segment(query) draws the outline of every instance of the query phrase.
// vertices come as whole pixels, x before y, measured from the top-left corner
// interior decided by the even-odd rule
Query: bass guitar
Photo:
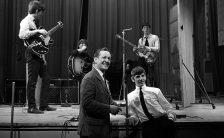
[[[25,43],[27,47],[30,47],[33,53],[40,57],[43,57],[41,56],[47,54],[49,50],[49,46],[48,45],[53,43],[53,41],[50,36],[51,35],[57,30],[58,30],[58,29],[63,27],[63,23],[60,21],[59,21],[56,26],[49,30],[46,35],[45,35],[38,33],[37,34],[33,36],[28,39],[24,40]]]
[[[145,46],[140,48],[140,47],[137,46],[127,40],[122,38],[119,34],[116,34],[115,37],[123,41],[131,46],[135,49],[135,53],[140,57],[144,57],[147,63],[154,63],[156,61],[157,57],[157,52],[147,49]]]

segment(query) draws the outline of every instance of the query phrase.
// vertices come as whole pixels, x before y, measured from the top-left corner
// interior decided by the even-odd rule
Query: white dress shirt
[[[20,25],[19,38],[22,39],[28,39],[31,35],[30,30],[34,30],[37,29],[36,24],[35,26],[34,20],[35,18],[30,14],[29,14],[21,21]]]
[[[160,48],[160,44],[159,37],[156,35],[150,34],[146,36],[144,36],[141,38],[140,38],[138,43],[138,47],[145,46],[146,38],[147,38],[149,45],[150,46],[146,46],[150,51],[153,50],[151,51],[159,52]]]
[[[98,72],[104,81],[105,81],[105,78],[103,76],[103,72],[95,67],[93,66]]]
[[[143,87],[142,85],[142,90],[144,97],[145,102],[149,113],[155,118],[157,118],[166,114],[172,113],[173,108],[172,106],[166,99],[159,88],[152,87],[148,87],[144,85]],[[139,96],[139,87],[136,86],[136,89],[130,93],[128,95],[128,102],[129,114],[136,119],[138,119],[142,122],[148,121],[149,120],[145,114],[142,108]]]

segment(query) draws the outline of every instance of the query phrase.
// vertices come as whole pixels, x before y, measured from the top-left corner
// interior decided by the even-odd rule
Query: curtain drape
[[[215,0],[209,0],[209,28],[210,36],[211,36],[209,40],[210,40],[211,51],[212,65],[213,81],[214,91],[214,95],[218,95],[216,94],[220,91],[222,91],[223,94],[224,88],[224,77],[223,79],[224,74],[223,69],[224,71],[224,55],[221,53],[224,53],[224,47],[222,46],[218,46],[218,37],[221,37],[219,36],[218,35],[218,28],[217,11],[217,1]]]
[[[46,9],[39,23],[41,27],[42,25],[48,31],[56,25],[58,21],[62,21],[64,25],[63,24],[63,28],[58,30],[51,36],[54,41],[54,44],[50,46],[49,52],[46,57],[48,63],[48,67],[49,73],[52,78],[67,78],[68,74],[67,65],[67,60],[72,51],[76,45],[79,38],[80,18],[81,16],[82,0],[44,0],[40,1],[44,4]],[[19,28],[20,21],[26,16],[28,12],[27,12],[29,0],[11,0],[9,1],[5,0],[5,6],[4,4],[5,12],[5,16],[4,21],[9,24],[4,24],[4,27],[9,28],[4,31],[3,37],[7,37],[3,46],[5,52],[3,53],[5,60],[3,61],[7,66],[7,71],[4,72],[6,77],[10,79],[13,78],[13,79],[20,78],[25,79],[25,61],[24,52],[26,48],[23,45],[23,41],[18,38]]]
[[[121,72],[122,66],[122,41],[115,38],[115,35],[118,34],[122,35],[122,30],[126,28],[132,28],[132,30],[125,33],[125,39],[137,45],[139,39],[142,35],[141,25],[145,22],[149,22],[152,26],[152,33],[158,35],[161,39],[160,38],[161,46],[161,50],[159,54],[159,63],[156,69],[158,73],[159,71],[160,85],[161,89],[166,93],[170,90],[169,79],[170,77],[169,57],[169,52],[168,27],[169,11],[168,7],[169,3],[174,1],[160,0],[89,0],[88,34],[89,48],[90,54],[93,55],[94,51],[99,48],[106,47],[111,50],[113,63],[121,67],[117,67]],[[136,61],[138,57],[133,53],[131,45],[125,44],[126,59]]]
[[[168,5],[172,5],[173,0],[139,0],[141,1],[133,0],[89,0],[88,5],[83,5],[84,6],[88,6],[88,23],[85,24],[88,25],[86,37],[87,36],[89,43],[88,53],[92,56],[96,49],[103,47],[107,47],[111,50],[114,66],[120,70],[122,67],[122,41],[115,38],[116,33],[121,35],[122,30],[126,28],[133,28],[132,30],[125,33],[125,38],[136,45],[138,40],[142,36],[141,25],[145,22],[149,22],[152,26],[152,33],[158,35],[161,39],[161,49],[159,55],[159,62],[157,70],[159,72],[160,84],[161,89],[166,93],[169,89],[169,78],[170,74],[169,59],[169,52],[168,27],[169,10]],[[46,56],[48,63],[48,68],[51,78],[68,78],[67,61],[70,54],[76,45],[80,35],[80,29],[82,9],[82,4],[83,0],[39,0],[45,4],[46,10],[43,16],[40,20],[40,25],[44,26],[47,31],[57,24],[58,21],[62,21],[64,25],[63,28],[55,32],[52,36],[54,44],[50,46],[49,52]],[[20,21],[27,15],[27,11],[29,0],[1,0],[1,4],[0,6],[3,14],[0,18],[3,22],[1,23],[3,31],[1,31],[0,37],[3,42],[1,44],[1,61],[4,66],[1,70],[3,75],[1,80],[5,80],[6,78],[13,79],[25,79],[25,59],[24,54],[25,48],[22,41],[18,38],[19,26]],[[132,52],[132,48],[126,43],[126,58],[135,61],[137,60],[137,56]]]

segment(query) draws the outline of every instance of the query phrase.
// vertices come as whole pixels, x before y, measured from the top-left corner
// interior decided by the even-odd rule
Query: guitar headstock
[[[123,38],[118,34],[116,34],[115,37],[121,39]]]
[[[63,23],[60,21],[56,22],[58,23],[58,27],[59,25],[62,29],[63,26]]]

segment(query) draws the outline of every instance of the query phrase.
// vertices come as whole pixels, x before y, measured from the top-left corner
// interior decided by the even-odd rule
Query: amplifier
[[[48,99],[49,104],[60,104],[67,103],[74,104],[78,104],[80,103],[79,98],[80,100],[79,93],[79,85],[78,81],[70,79],[51,79],[50,82],[49,92]],[[3,102],[6,104],[11,104],[12,94],[12,82],[15,82],[15,104],[25,104],[26,102],[26,80],[24,79],[6,79],[5,82],[5,89]]]
[[[50,86],[49,91],[49,95],[48,100],[49,104],[57,104],[57,103],[59,104],[64,103],[79,104],[79,92],[78,87],[72,86],[74,87],[60,87]]]
[[[25,79],[6,79],[5,82],[5,87],[4,98],[3,102],[7,104],[11,104],[12,100],[12,82],[15,82],[15,92],[14,99],[15,99],[14,103],[17,104],[25,104],[26,102],[26,83]]]
[[[79,93],[79,84],[77,80],[69,79],[52,79],[50,84],[49,93],[49,103],[58,103],[62,104],[65,103],[78,104],[80,103],[79,98],[80,100]]]

